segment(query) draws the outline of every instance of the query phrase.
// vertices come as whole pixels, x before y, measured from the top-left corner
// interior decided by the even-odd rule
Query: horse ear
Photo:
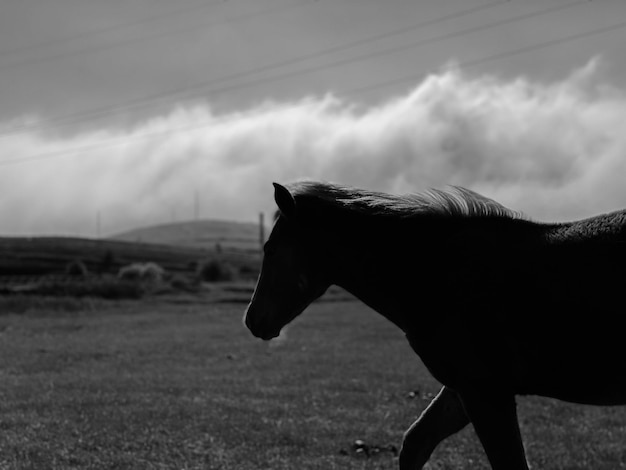
[[[296,203],[294,198],[287,188],[277,183],[273,183],[275,190],[274,198],[277,205],[283,215],[287,218],[291,218],[295,217],[296,213]]]

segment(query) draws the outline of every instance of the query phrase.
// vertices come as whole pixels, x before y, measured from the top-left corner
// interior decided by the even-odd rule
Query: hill
[[[90,272],[116,272],[121,267],[132,263],[155,262],[170,272],[195,272],[199,263],[211,259],[218,259],[225,261],[239,271],[248,273],[254,278],[260,266],[259,231],[257,224],[211,220],[202,220],[145,227],[122,233],[103,240],[73,237],[0,237],[0,276],[37,276],[63,273],[70,262],[79,260],[84,263]]]
[[[190,247],[130,242],[115,240],[101,240],[66,237],[0,237],[0,276],[37,276],[63,273],[71,262],[79,260],[93,273],[106,272],[116,273],[120,267],[133,263],[155,262],[170,272],[194,272],[201,261],[218,258],[226,261],[238,270],[244,269],[252,273],[258,270],[261,258],[256,254],[236,251],[220,253],[216,251]]]
[[[167,245],[200,249],[254,252],[259,253],[259,224],[217,220],[200,220],[158,225],[140,228],[118,234],[109,238],[110,240]]]
[[[0,275],[38,275],[63,272],[70,262],[79,260],[85,264],[90,271],[113,271],[124,265],[136,262],[156,262],[168,270],[177,272],[189,270],[192,263],[207,257],[210,253],[206,250],[102,240],[68,237],[12,237],[8,238],[0,238]]]

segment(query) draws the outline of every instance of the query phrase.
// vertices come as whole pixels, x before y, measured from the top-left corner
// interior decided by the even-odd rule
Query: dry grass
[[[138,302],[100,303],[90,309],[51,313],[43,306],[21,315],[0,315],[0,468],[63,469],[67,468],[106,469],[395,469],[397,463],[391,451],[369,457],[353,451],[352,444],[358,438],[373,446],[399,445],[402,433],[439,387],[411,351],[398,330],[356,302],[317,303],[289,328],[286,341],[268,344],[253,339],[241,324],[242,304],[204,304],[191,296]],[[520,416],[530,458],[536,467],[547,470],[618,469],[626,464],[626,411],[621,408],[580,407],[540,398],[520,399]],[[433,457],[431,469],[488,469],[483,453],[470,427],[444,443]],[[409,391],[419,390],[418,397],[410,398]]]

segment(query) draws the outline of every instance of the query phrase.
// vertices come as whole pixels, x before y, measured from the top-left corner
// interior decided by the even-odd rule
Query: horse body
[[[623,309],[616,299],[626,280],[626,212],[617,212],[581,221],[561,224],[546,224],[529,221],[487,199],[464,190],[447,200],[444,192],[439,199],[390,199],[378,194],[349,191],[331,185],[288,189],[277,186],[277,200],[281,213],[270,238],[259,282],[245,320],[256,335],[269,339],[333,283],[344,288],[402,329],[415,352],[444,389],[406,435],[400,458],[401,469],[421,468],[439,441],[472,422],[494,469],[527,469],[515,411],[515,395],[534,394],[580,403],[605,405],[626,404],[626,353],[622,346],[621,318]],[[277,264],[275,250],[283,258]]]

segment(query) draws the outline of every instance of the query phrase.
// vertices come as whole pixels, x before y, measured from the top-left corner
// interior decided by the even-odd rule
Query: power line
[[[585,3],[589,3],[589,0],[579,0],[574,2],[508,18],[483,25],[449,33],[406,44],[404,44],[378,51],[370,52],[349,58],[338,60],[321,65],[306,68],[288,72],[277,75],[257,79],[239,84],[235,84],[206,90],[207,93],[214,94],[221,94],[226,92],[250,88],[261,84],[273,82],[284,79],[334,68],[364,61],[377,57],[388,55],[437,43],[446,40],[464,36],[473,33],[547,14],[573,7]]]
[[[480,58],[464,61],[457,63],[457,67],[466,68],[472,67],[493,61],[558,45],[587,37],[605,33],[626,27],[626,21],[623,22],[592,30],[574,34],[560,38],[507,51]],[[364,94],[378,89],[400,84],[414,80],[423,76],[423,72],[418,74],[412,74],[378,83],[369,86],[348,90],[347,93],[360,94]]]
[[[20,164],[41,160],[75,155],[84,152],[126,144],[130,141],[141,140],[173,134],[180,132],[209,127],[233,118],[225,117],[218,120],[213,120],[210,124],[205,123],[152,132],[131,138],[125,138],[115,142],[102,142],[68,151],[66,150],[44,153],[27,157],[0,161],[0,166]],[[545,48],[616,30],[626,26],[626,21],[619,23],[574,34],[560,38],[515,49],[460,63],[459,65],[468,67],[495,60],[515,55]],[[422,75],[412,75],[403,77],[363,88],[351,90],[356,93],[362,91],[408,81]]]
[[[570,8],[589,2],[589,0],[580,0],[563,5],[559,5],[538,11],[511,17],[482,25],[429,38],[388,48],[383,50],[371,52],[321,65],[256,80],[240,84],[207,91],[210,93],[221,93],[227,91],[237,90],[251,87],[261,83],[266,83],[318,71],[334,68],[404,51],[437,43],[443,41],[464,36],[469,34],[528,19]]]
[[[249,81],[239,84],[233,84],[205,90],[209,94],[220,94],[232,91],[250,88],[255,86],[301,75],[364,61],[373,58],[425,46],[492,28],[556,12],[590,2],[590,0],[579,0],[574,2],[551,7],[541,10],[511,17],[482,25],[429,38],[379,51],[371,52],[321,65],[293,71]],[[48,119],[47,122],[70,121],[81,120],[98,117],[117,111],[149,105],[169,97],[204,89],[212,84],[219,83],[269,70],[305,60],[369,42],[374,41],[376,37],[393,35],[393,31],[343,45],[336,46],[324,51],[319,51],[300,58],[289,59],[275,64],[271,64],[255,69],[218,78],[183,90],[165,94],[161,93],[141,99],[130,105],[100,108],[89,112]],[[431,25],[451,18],[469,14],[467,10],[448,15],[444,17],[413,25],[413,27]],[[490,8],[508,2],[496,2],[472,8],[468,11],[474,12],[480,9]],[[17,126],[9,130],[37,127],[42,124]],[[354,91],[360,93],[361,89]],[[397,29],[395,33],[400,34]]]
[[[14,126],[3,131],[7,132],[40,127],[47,124],[59,124],[66,125],[104,116],[118,112],[147,106],[176,97],[182,97],[203,90],[212,85],[250,76],[332,54],[359,46],[395,36],[414,30],[444,22],[511,2],[511,0],[499,0],[455,12],[436,18],[415,23],[401,28],[362,38],[296,57],[291,58],[243,71],[234,73],[206,81],[201,82],[189,87],[175,89],[135,99],[122,105],[101,107],[86,111],[48,118],[35,124],[26,124]]]
[[[271,7],[251,13],[236,16],[232,18],[224,20],[200,23],[193,26],[149,35],[105,45],[87,46],[77,50],[61,52],[40,57],[22,60],[5,64],[0,64],[0,71],[22,66],[69,58],[88,53],[91,54],[139,43],[155,39],[181,34],[200,29],[247,21],[263,16],[299,8],[315,3],[329,0],[306,0],[304,1],[297,1],[291,4]]]
[[[41,43],[26,45],[10,48],[0,50],[0,58],[7,56],[26,53],[32,50],[47,48],[61,44],[65,44],[93,36],[110,33],[160,20],[160,19],[169,18],[173,15],[178,15],[216,6],[216,4],[224,4],[227,0],[212,0],[214,1],[201,0],[201,2],[196,2],[192,5],[188,5],[182,8],[128,22],[112,25],[105,27],[54,39]]]

